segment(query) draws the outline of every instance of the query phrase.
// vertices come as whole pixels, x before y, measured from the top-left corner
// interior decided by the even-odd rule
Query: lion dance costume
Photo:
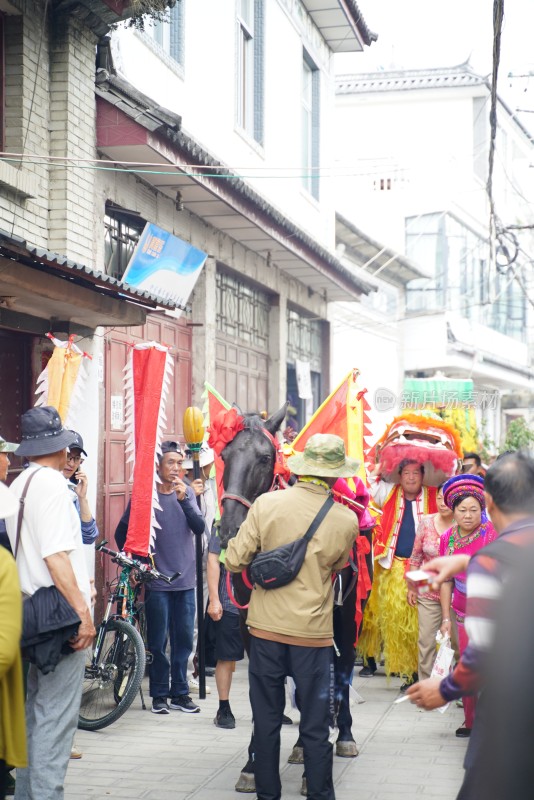
[[[406,529],[415,530],[423,515],[437,512],[435,488],[455,472],[457,461],[462,455],[459,435],[436,415],[427,413],[410,413],[394,419],[369,455],[380,464],[380,476],[370,479],[371,491],[375,504],[382,509],[382,515],[375,529],[373,543],[375,567],[372,590],[365,610],[358,649],[367,661],[384,657],[386,675],[398,674],[410,683],[417,671],[418,649],[418,626],[417,609],[408,605],[406,583],[403,577],[409,563],[410,545],[405,536]],[[400,484],[399,468],[403,461],[424,467],[423,486],[415,499],[408,501]],[[405,514],[413,514],[413,525],[403,526]]]

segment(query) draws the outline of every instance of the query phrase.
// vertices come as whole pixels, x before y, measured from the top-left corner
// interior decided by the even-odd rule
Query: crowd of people
[[[274,591],[256,586],[248,608],[250,698],[254,722],[255,782],[258,800],[279,800],[282,790],[279,772],[280,728],[284,721],[285,679],[291,675],[297,688],[307,792],[311,800],[333,800],[331,725],[334,695],[332,574],[346,565],[359,531],[355,510],[332,501],[332,487],[339,479],[355,476],[359,464],[347,456],[342,438],[328,434],[314,434],[303,451],[287,459],[294,483],[286,491],[267,493],[256,500],[222,560],[215,522],[219,514],[211,471],[214,455],[206,446],[200,453],[201,478],[190,477],[188,455],[178,442],[163,441],[158,459],[157,544],[152,558],[160,573],[176,576],[170,584],[154,581],[146,591],[147,646],[151,653],[149,685],[153,714],[200,713],[200,707],[192,698],[199,686],[195,654],[198,619],[195,597],[195,537],[203,538],[208,660],[214,671],[219,702],[214,724],[223,730],[237,725],[229,701],[235,663],[245,657],[238,610],[232,599],[228,574],[245,570],[257,555],[290,544],[311,531],[304,558],[291,581]],[[499,612],[504,596],[517,617],[526,622],[529,597],[525,565],[534,563],[534,460],[524,453],[506,454],[485,471],[477,454],[468,453],[458,473],[437,487],[424,486],[424,465],[408,458],[398,466],[398,483],[383,481],[379,466],[368,475],[371,492],[381,513],[374,541],[375,571],[357,647],[364,660],[359,676],[371,679],[383,666],[387,675],[399,675],[410,700],[425,710],[461,700],[466,719],[455,735],[470,738],[464,783],[457,800],[525,798],[530,784],[530,759],[519,733],[526,735],[532,722],[529,703],[518,703],[514,693],[500,684],[494,664],[501,663],[495,641],[499,633],[510,643],[510,626]],[[99,532],[87,498],[88,478],[82,466],[87,455],[81,435],[64,427],[56,410],[51,406],[29,410],[22,416],[20,445],[0,440],[0,482],[6,480],[11,452],[26,459],[26,465],[9,488],[11,501],[1,496],[0,555],[0,798],[15,791],[15,800],[54,800],[61,797],[69,759],[83,756],[74,744],[80,704],[86,651],[96,635],[92,615],[95,590],[87,571],[84,547],[93,546]],[[27,600],[31,623],[37,626],[45,615],[64,613],[63,601],[75,619],[67,618],[30,664],[21,664],[22,599]],[[457,660],[452,673],[442,681],[431,677],[438,633],[452,642]],[[423,594],[405,579],[406,570],[423,568],[433,575],[434,586]],[[129,504],[114,533],[118,548],[124,549],[130,516]],[[512,747],[497,723],[497,711],[513,725]],[[526,644],[522,651],[525,661],[533,655]],[[522,575],[522,581],[511,582],[510,574]]]

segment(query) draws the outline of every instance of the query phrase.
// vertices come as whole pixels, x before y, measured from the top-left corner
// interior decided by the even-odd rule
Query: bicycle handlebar
[[[182,574],[178,571],[169,577],[161,573],[150,564],[141,562],[128,556],[123,552],[114,551],[106,547],[107,540],[104,540],[96,545],[95,550],[107,554],[111,557],[114,562],[126,567],[133,569],[141,576],[143,580],[150,581],[160,579],[170,584]]]

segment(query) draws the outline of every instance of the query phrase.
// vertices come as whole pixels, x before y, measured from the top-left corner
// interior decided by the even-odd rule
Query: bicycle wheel
[[[85,730],[99,730],[113,723],[129,708],[139,690],[145,671],[145,651],[143,642],[139,632],[128,623],[122,620],[109,620],[106,624],[98,664],[86,664],[78,726]]]

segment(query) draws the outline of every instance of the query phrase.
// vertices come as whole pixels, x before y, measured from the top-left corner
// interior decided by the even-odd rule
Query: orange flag
[[[358,385],[359,370],[353,369],[341,382],[317,410],[292,443],[293,450],[302,452],[310,436],[316,433],[326,433],[338,435],[344,440],[347,455],[360,461],[358,476],[367,484],[364,465],[365,455],[369,447],[365,439],[371,435],[368,412],[370,407],[365,397],[367,389],[360,389]]]

